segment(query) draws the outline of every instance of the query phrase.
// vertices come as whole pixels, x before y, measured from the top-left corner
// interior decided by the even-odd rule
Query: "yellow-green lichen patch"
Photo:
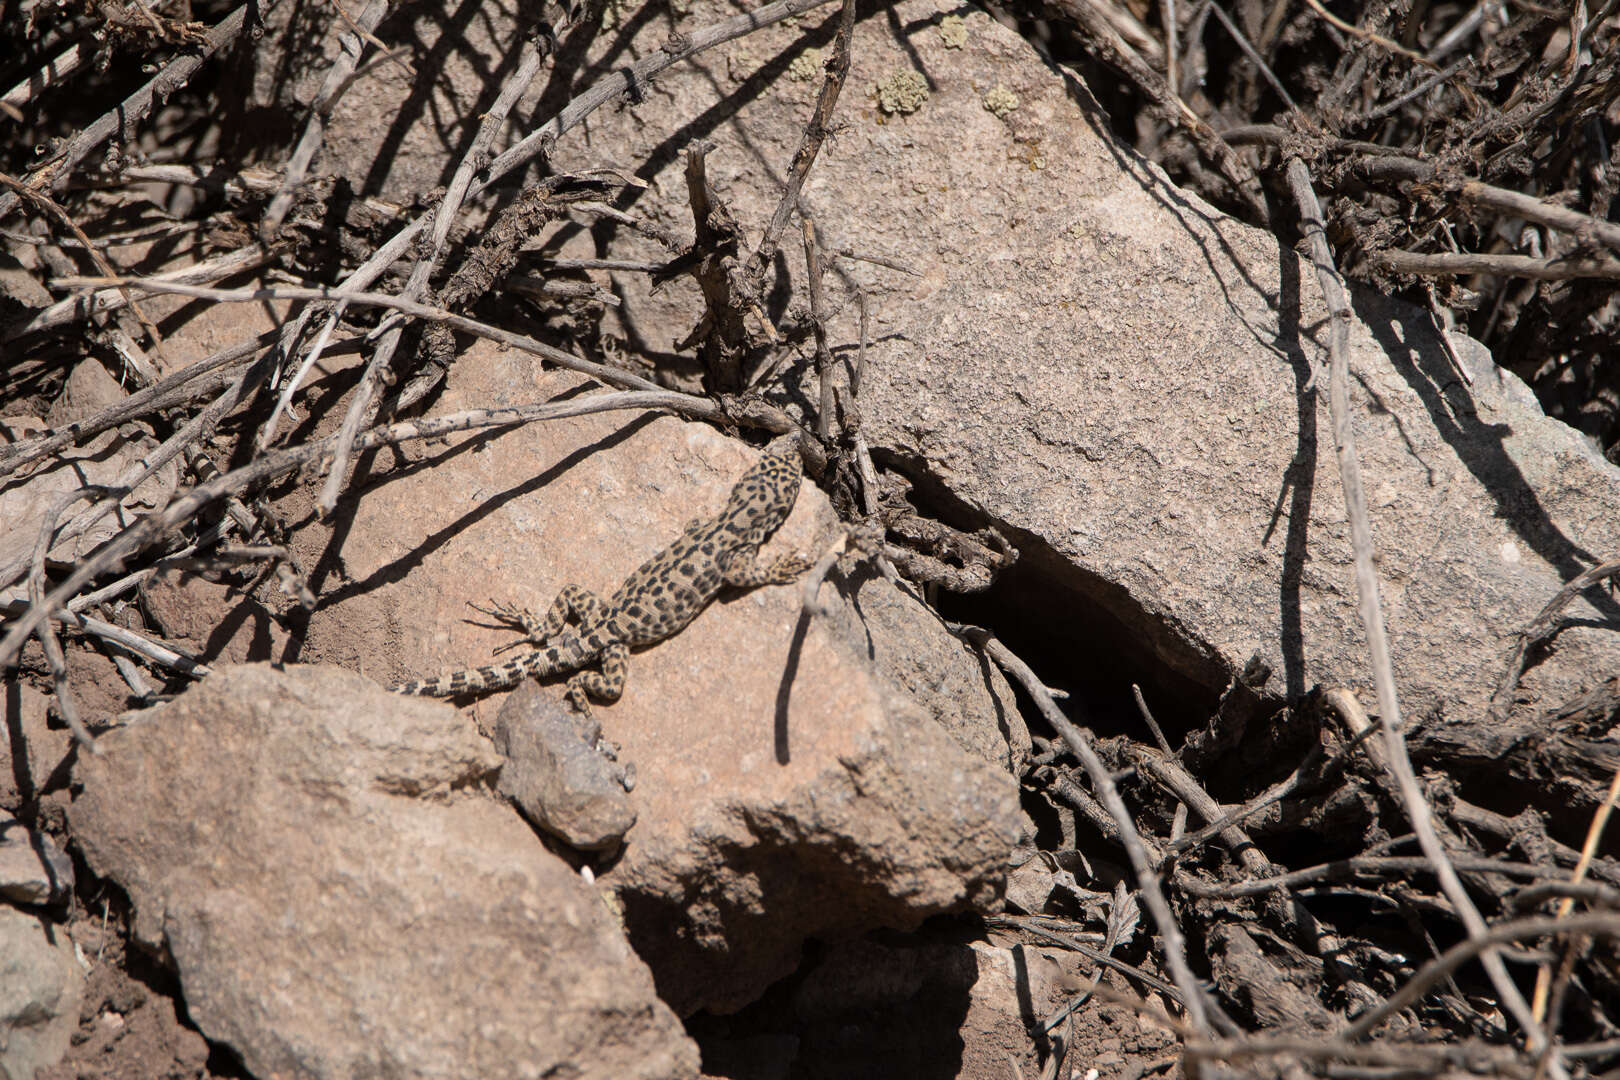
[[[798,81],[807,81],[813,78],[819,70],[823,62],[823,50],[816,48],[809,48],[791,62],[787,70],[789,76]]]
[[[875,85],[874,90],[879,107],[887,115],[915,113],[927,100],[930,93],[926,79],[921,73],[911,69],[897,69]]]
[[[982,100],[983,107],[1003,120],[1019,106],[1019,98],[1005,84],[997,83],[992,89],[987,92]]]
[[[939,26],[939,36],[944,47],[951,49],[957,49],[963,47],[968,41],[968,32],[965,20],[961,16],[955,15],[943,17]]]

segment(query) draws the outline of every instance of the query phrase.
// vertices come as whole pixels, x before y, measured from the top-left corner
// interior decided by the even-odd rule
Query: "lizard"
[[[529,611],[498,603],[484,611],[512,629],[521,629],[537,647],[502,663],[399,684],[390,690],[405,695],[449,697],[511,687],[526,677],[576,672],[567,682],[566,698],[579,713],[591,714],[587,695],[610,704],[623,694],[629,649],[659,643],[687,627],[725,586],[745,588],[794,582],[811,564],[798,555],[782,556],[765,565],[758,561],[758,550],[789,515],[801,485],[803,466],[790,439],[780,450],[775,443],[737,482],[718,516],[691,520],[675,541],[640,565],[606,601],[574,583],[562,587],[543,621]],[[600,657],[601,672],[583,669]],[[573,629],[567,629],[570,614],[578,621]]]

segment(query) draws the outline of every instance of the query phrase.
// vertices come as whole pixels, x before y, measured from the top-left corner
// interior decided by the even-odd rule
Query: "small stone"
[[[23,822],[7,817],[0,817],[0,897],[16,903],[43,905],[56,903],[72,893],[75,878],[71,861],[48,835],[29,829]]]
[[[616,849],[637,818],[627,793],[633,782],[629,770],[606,752],[599,724],[542,692],[532,680],[522,684],[505,701],[497,717],[493,737],[497,749],[509,759],[501,772],[497,790],[514,802],[535,826],[556,836],[574,848],[587,851]]]

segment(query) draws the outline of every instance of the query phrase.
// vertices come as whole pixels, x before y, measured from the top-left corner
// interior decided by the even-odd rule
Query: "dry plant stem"
[[[1149,708],[1138,685],[1133,684],[1131,688],[1135,702],[1145,722],[1148,726],[1162,752],[1168,757],[1173,757],[1174,753],[1156,719]]]
[[[326,120],[353,72],[363,51],[363,38],[376,28],[388,11],[386,0],[371,0],[361,13],[353,32],[338,34],[339,52],[311,103],[309,116],[300,140],[291,157],[276,194],[270,201],[259,226],[259,237],[267,244],[274,239],[287,213],[291,208],[311,162],[323,143]]]
[[[1461,200],[1523,218],[1569,233],[1591,236],[1620,251],[1620,225],[1513,191],[1474,180],[1466,180],[1451,189]],[[1324,150],[1356,156],[1355,169],[1361,177],[1398,182],[1429,182],[1437,179],[1438,171],[1433,163],[1406,156],[1389,148],[1354,140],[1330,139],[1323,143]],[[1249,143],[1284,144],[1295,136],[1277,125],[1255,124],[1236,127],[1221,133],[1221,138],[1234,146]]]
[[[172,500],[162,511],[147,515],[109,541],[92,556],[84,560],[56,588],[12,623],[0,645],[0,670],[15,663],[23,644],[45,620],[46,613],[68,605],[69,599],[96,577],[114,570],[213,503],[316,461],[328,461],[335,447],[336,436],[265,454],[247,465],[200,484]],[[625,409],[663,409],[720,423],[729,419],[718,405],[700,397],[660,389],[651,391],[605,392],[570,400],[490,410],[476,410],[386,425],[364,433],[356,441],[356,450],[362,452],[382,446],[441,436],[458,431],[501,426]],[[791,422],[781,416],[782,431],[791,430]]]
[[[97,268],[104,274],[113,276],[116,272],[98,246],[94,244],[73,219],[56,201],[43,193],[25,187],[15,179],[4,173],[0,173],[0,184],[10,189],[59,220],[71,231]],[[162,338],[157,328],[125,290],[121,290],[123,300],[131,309],[153,343],[161,342]]]
[[[1307,4],[1323,19],[1342,31],[1416,62],[1431,67],[1435,66],[1430,60],[1379,34],[1355,26],[1335,16],[1324,7],[1319,0],[1306,0]]]
[[[25,104],[55,84],[69,77],[82,66],[86,57],[92,50],[82,44],[74,44],[51,59],[39,70],[16,84],[0,98],[0,103],[15,108]]]
[[[472,319],[454,315],[444,309],[404,300],[388,294],[277,286],[253,289],[225,290],[130,278],[126,283],[159,292],[167,292],[229,302],[255,302],[270,299],[340,301],[359,305],[392,308],[417,318],[444,323],[452,328],[545,358],[561,366],[590,376],[610,385],[648,391],[662,391],[656,383],[621,369],[599,364],[524,336],[500,329]],[[62,279],[61,285],[100,284],[92,279]],[[709,406],[707,399],[681,394],[683,398]]]
[[[1063,948],[1077,952],[1100,965],[1120,972],[1158,992],[1184,1004],[1184,996],[1177,987],[1143,970],[1111,956],[1080,941],[1078,934],[1058,934],[1035,923],[1029,917],[1003,916],[986,917],[986,925],[994,927],[1009,927],[1049,941]],[[1188,1025],[1172,1019],[1166,1026],[1185,1033]],[[1091,992],[1100,994],[1097,985],[1093,985]]]
[[[1321,754],[1321,747],[1316,747],[1290,775],[1256,796],[1244,805],[1233,810],[1196,831],[1176,839],[1169,847],[1169,854],[1176,855],[1201,845],[1227,826],[1239,823],[1285,798],[1301,785]],[[1341,747],[1322,772],[1326,776],[1341,767],[1364,741],[1375,733],[1377,729],[1369,725]]]
[[[1275,74],[1259,53],[1225,12],[1220,3],[1214,1],[1210,6],[1210,10],[1239,48],[1257,68],[1260,73],[1290,112],[1299,113],[1298,107]]]
[[[1578,885],[1585,880],[1608,820],[1620,794],[1620,768],[1613,774],[1606,798],[1594,813],[1588,829],[1579,860],[1569,877],[1571,883]],[[1550,983],[1549,971],[1545,963],[1540,966],[1532,999],[1533,1012],[1539,1022],[1548,1020],[1547,1006]],[[1560,982],[1567,980],[1574,956],[1581,944],[1581,938],[1571,938],[1566,944],[1560,970]],[[1573,909],[1574,898],[1566,896],[1559,903],[1554,917],[1567,917]]]
[[[1508,698],[1516,688],[1525,668],[1529,650],[1553,633],[1553,620],[1577,595],[1599,582],[1620,574],[1620,560],[1612,560],[1586,570],[1565,584],[1555,595],[1520,632],[1519,639],[1504,675],[1491,699],[1492,713],[1499,718],[1505,711]]]
[[[702,27],[628,66],[614,71],[567,104],[557,115],[499,156],[489,167],[487,180],[472,194],[477,194],[501,176],[545,151],[548,144],[606,103],[633,90],[639,90],[658,73],[670,66],[715,46],[817,7],[830,0],[779,0],[760,8]]]
[[[1207,1035],[1210,1029],[1202,991],[1187,962],[1183,936],[1164,896],[1150,857],[1109,772],[1092,747],[1088,735],[1064,716],[1033,671],[988,632],[968,627],[966,635],[1005,671],[1025,686],[1044,717],[1082,763],[1098,796],[1114,821],[1133,868],[1144,903],[1160,932],[1164,960],[1181,995],[1191,1028]]]
[[[1620,912],[1583,912],[1564,917],[1533,917],[1499,923],[1478,937],[1460,943],[1426,964],[1381,1005],[1364,1014],[1340,1033],[1339,1039],[1350,1041],[1365,1037],[1395,1013],[1415,1003],[1429,987],[1455,973],[1462,965],[1489,950],[1506,943],[1556,934],[1589,934],[1611,937],[1620,935]]]
[[[14,471],[70,445],[84,441],[124,423],[195,399],[218,388],[220,381],[234,377],[229,368],[245,361],[274,338],[274,332],[269,332],[221,351],[191,365],[91,417],[56,430],[47,435],[19,443],[0,454],[0,480]]]
[[[90,295],[70,297],[47,307],[26,323],[7,330],[0,338],[0,342],[9,342],[36,332],[70,324],[97,314],[119,309],[125,302],[123,288],[121,284]],[[177,283],[203,283],[222,279],[268,263],[271,256],[255,244],[197,264],[151,276],[143,280]],[[106,280],[127,284],[129,279],[115,274]]]
[[[38,189],[47,184],[54,190],[61,190],[80,161],[120,129],[126,129],[149,114],[155,101],[162,101],[188,82],[198,69],[220,49],[238,39],[244,31],[250,9],[260,21],[276,0],[259,0],[236,8],[207,33],[200,51],[183,53],[170,62],[152,79],[81,131],[62,150],[25,179],[26,186]],[[16,207],[20,197],[14,193],[0,194],[0,220],[4,220]]]
[[[1212,885],[1200,881],[1186,873],[1177,878],[1178,887],[1190,894],[1209,899],[1234,899],[1262,895],[1280,888],[1288,888],[1319,881],[1340,880],[1364,874],[1395,875],[1405,877],[1428,871],[1431,864],[1424,856],[1356,856],[1254,880]],[[1455,860],[1456,865],[1466,871],[1545,880],[1556,874],[1555,868],[1533,864],[1470,856]]]
[[[783,193],[757,247],[751,255],[744,275],[759,283],[778,245],[793,209],[797,206],[804,181],[832,125],[832,117],[851,64],[850,45],[853,31],[855,0],[843,0],[839,28],[835,37],[831,55],[825,64],[826,76],[817,103],[789,169]],[[828,435],[821,431],[824,441]],[[824,391],[824,405],[828,396]]]
[[[1372,256],[1378,264],[1391,271],[1416,275],[1450,275],[1481,274],[1549,281],[1571,280],[1585,278],[1620,280],[1620,260],[1589,257],[1555,258],[1548,259],[1507,254],[1436,253],[1429,254],[1397,250],[1384,250]]]
[[[1048,0],[1047,6],[1061,15],[1084,34],[1097,58],[1127,77],[1159,110],[1164,120],[1184,130],[1203,154],[1212,161],[1258,222],[1270,220],[1265,201],[1253,172],[1216,133],[1193,112],[1159,75],[1135,54],[1097,12],[1089,0]],[[1072,71],[1064,71],[1070,77],[1082,82]]]
[[[53,680],[53,691],[61,717],[68,725],[76,741],[89,751],[94,752],[94,741],[79,717],[76,702],[68,682],[65,657],[54,627],[44,623],[36,629]],[[57,516],[84,492],[71,492],[59,501],[42,525],[34,559],[39,573],[30,575],[29,595],[32,607],[41,607],[44,599],[44,580],[43,565],[47,543],[46,538]]]
[[[1368,112],[1358,119],[1362,123],[1373,123],[1380,120],[1427,93],[1456,75],[1464,68],[1474,63],[1472,56],[1466,56],[1461,60],[1457,61],[1445,69],[1436,73],[1397,98]]]
[[[479,130],[434,213],[435,224],[429,253],[417,261],[402,297],[414,301],[424,293],[479,164],[505,124],[511,110],[526,91],[543,64],[543,54],[531,43],[524,43],[522,60],[516,72],[508,79],[492,108],[486,113]],[[385,334],[367,365],[339,430],[339,442],[334,462],[317,502],[317,513],[324,518],[333,512],[347,475],[353,442],[361,426],[375,416],[374,400],[381,373],[389,368],[404,331],[404,326],[392,326]],[[340,304],[330,317],[329,326],[335,324],[344,307]]]
[[[1388,764],[1398,786],[1409,819],[1447,897],[1462,920],[1471,940],[1479,940],[1488,929],[1448,858],[1415,775],[1400,730],[1401,721],[1377,578],[1373,566],[1373,545],[1354,436],[1348,388],[1350,306],[1327,243],[1322,215],[1306,166],[1299,158],[1290,158],[1285,174],[1298,206],[1310,256],[1330,318],[1329,347],[1330,361],[1329,402],[1336,457],[1349,521],[1360,618],[1367,640]],[[1532,1052],[1539,1053],[1547,1043],[1544,1035],[1494,947],[1481,950],[1481,960],[1504,1006],[1525,1031]],[[1556,1057],[1551,1066],[1556,1078],[1568,1075]]]
[[[66,609],[59,609],[55,617],[85,633],[112,643],[122,649],[198,679],[212,673],[207,664],[125,628]]]
[[[805,217],[801,220],[816,349],[816,365],[819,388],[819,401],[816,428],[818,437],[825,443],[830,442],[834,409],[833,360],[827,341],[823,297],[822,266],[814,237],[814,226],[811,218]]]

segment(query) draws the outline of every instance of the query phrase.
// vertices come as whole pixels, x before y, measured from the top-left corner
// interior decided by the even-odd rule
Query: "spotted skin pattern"
[[[594,594],[572,583],[561,590],[543,620],[506,604],[483,610],[514,629],[521,629],[538,648],[499,664],[409,682],[390,688],[400,694],[447,697],[510,687],[526,678],[575,671],[567,684],[567,698],[578,711],[589,715],[588,695],[609,704],[623,694],[629,649],[661,642],[687,627],[724,586],[743,588],[794,582],[811,564],[797,556],[784,556],[762,566],[757,560],[760,546],[773,534],[791,512],[803,475],[797,451],[790,445],[784,450],[771,449],[739,479],[718,517],[690,521],[679,538],[632,573],[605,604]],[[600,657],[600,671],[581,670]]]

